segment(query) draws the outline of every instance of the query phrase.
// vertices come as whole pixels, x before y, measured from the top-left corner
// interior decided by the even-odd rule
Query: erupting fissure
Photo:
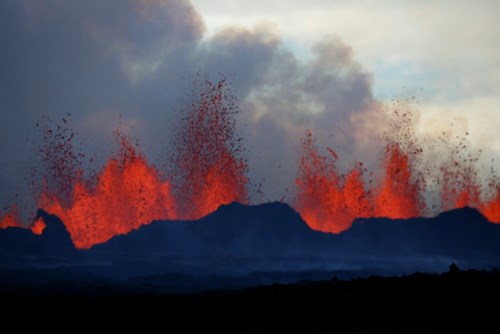
[[[174,162],[176,180],[175,196],[177,200],[177,217],[184,219],[196,219],[211,213],[221,205],[236,201],[242,203],[248,203],[247,194],[247,164],[240,156],[243,150],[239,140],[236,136],[236,122],[235,117],[238,111],[236,104],[236,100],[224,78],[217,83],[206,80],[202,83],[201,92],[187,108],[186,115],[181,124],[181,128],[176,140]]]
[[[295,207],[309,225],[315,229],[327,232],[339,233],[349,228],[355,218],[370,217],[406,218],[418,216],[422,211],[422,207],[418,185],[411,180],[411,166],[408,160],[408,156],[404,154],[397,143],[389,144],[385,152],[385,172],[379,185],[371,189],[367,189],[363,178],[365,170],[362,163],[358,163],[347,175],[342,175],[336,167],[337,154],[333,150],[329,149],[331,156],[326,156],[319,153],[312,135],[309,131],[302,143],[302,158],[298,176],[296,181],[297,187],[297,196]]]
[[[170,178],[164,175],[153,165],[148,162],[137,146],[133,144],[125,134],[117,130],[113,133],[119,147],[107,161],[101,171],[89,178],[84,178],[80,160],[84,155],[75,152],[73,142],[75,135],[66,125],[66,119],[60,124],[54,125],[45,117],[46,124],[42,126],[42,146],[38,149],[44,174],[41,195],[36,199],[40,208],[59,217],[66,227],[76,248],[84,249],[105,242],[116,235],[125,234],[155,220],[166,219],[194,219],[199,218],[215,210],[221,205],[237,201],[247,204],[247,164],[239,155],[242,149],[235,135],[235,116],[238,108],[226,81],[224,77],[215,84],[207,80],[201,84],[201,90],[189,106],[176,142],[176,155],[173,160],[176,178]],[[0,219],[0,228],[23,226],[16,204]],[[46,224],[39,219],[31,224],[32,232],[42,234]]]
[[[39,207],[50,213],[59,217],[64,223],[74,243],[77,248],[88,248],[95,244],[104,242],[116,235],[128,233],[144,224],[148,224],[154,220],[161,219],[175,218],[174,203],[171,193],[171,185],[169,181],[163,181],[157,169],[148,163],[143,155],[137,152],[125,135],[116,131],[115,136],[119,141],[120,149],[108,161],[98,176],[95,184],[80,178],[74,179],[72,198],[70,202],[65,201],[56,193],[44,190],[39,200]]]
[[[341,174],[336,165],[338,157],[334,150],[328,149],[329,155],[320,154],[311,132],[308,132],[302,141],[301,150],[301,161],[296,181],[297,195],[294,206],[311,228],[326,232],[338,233],[350,228],[355,218],[374,217],[382,217],[401,219],[424,216],[426,212],[424,194],[425,177],[416,172],[414,166],[413,155],[406,152],[399,143],[391,141],[387,144],[381,169],[383,173],[378,173],[379,179],[369,180],[370,188],[365,185],[364,176],[367,171],[360,162],[345,175]],[[474,167],[456,163],[442,165],[440,179],[441,188],[440,192],[442,209],[447,210],[468,206],[477,208],[489,221],[500,223],[500,187],[498,182],[491,182],[489,186],[494,190],[492,195],[482,201],[481,189],[476,180]]]
[[[237,102],[225,78],[221,78],[218,82],[202,81],[186,106],[174,144],[175,150],[168,173],[163,173],[148,161],[135,144],[121,130],[113,132],[118,146],[99,172],[85,177],[81,161],[85,157],[74,146],[75,133],[68,127],[66,118],[59,124],[53,124],[50,119],[44,118],[41,126],[37,124],[42,132],[41,146],[37,151],[40,161],[37,167],[42,169],[31,173],[41,180],[41,189],[33,192],[39,208],[58,216],[66,227],[76,248],[85,249],[160,219],[196,219],[211,213],[221,205],[233,202],[248,203],[248,166],[244,156],[244,148],[236,130]],[[292,204],[311,228],[325,232],[338,233],[350,228],[355,218],[370,217],[407,218],[426,215],[425,187],[428,182],[417,166],[414,146],[405,142],[413,135],[406,133],[398,140],[387,140],[383,158],[378,172],[370,173],[360,161],[349,171],[342,173],[338,166],[338,154],[328,147],[323,155],[315,142],[313,134],[309,131],[301,141],[301,158],[296,179],[296,197]],[[441,210],[470,206],[478,209],[492,222],[500,222],[500,183],[494,176],[489,184],[489,194],[482,193],[477,174],[469,159],[462,161],[453,154],[438,169],[439,175],[436,182],[440,188]],[[0,228],[25,227],[20,217],[18,204],[7,207],[0,219]],[[33,221],[29,228],[36,234],[43,234],[46,224],[41,218]]]

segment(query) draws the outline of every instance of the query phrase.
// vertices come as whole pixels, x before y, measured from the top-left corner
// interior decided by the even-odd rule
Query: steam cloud
[[[24,166],[30,163],[30,143],[24,140],[43,114],[57,119],[70,112],[72,116],[72,123],[89,152],[102,152],[102,142],[107,142],[121,115],[123,126],[133,128],[147,154],[156,157],[165,153],[163,149],[171,140],[179,116],[180,101],[185,95],[192,77],[199,71],[213,76],[220,72],[228,76],[239,95],[242,123],[247,125],[243,134],[252,152],[249,159],[251,181],[262,184],[263,200],[280,199],[295,179],[298,157],[299,137],[308,129],[312,130],[324,144],[332,145],[342,156],[364,156],[373,151],[370,136],[374,122],[381,114],[381,105],[372,96],[372,76],[355,60],[353,50],[340,39],[333,37],[320,39],[312,48],[313,57],[306,61],[297,59],[276,31],[264,24],[249,30],[230,26],[210,38],[205,38],[203,20],[188,0],[151,0],[27,1],[7,0],[0,2],[0,41],[2,48],[0,55],[0,108],[2,115],[0,137],[2,157],[5,162],[1,167],[2,198],[9,203],[25,175]]]

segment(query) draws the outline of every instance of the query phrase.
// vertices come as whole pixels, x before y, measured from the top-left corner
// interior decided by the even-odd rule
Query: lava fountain
[[[236,116],[238,112],[236,101],[225,78],[221,78],[216,84],[206,79],[201,85],[200,92],[187,107],[186,114],[182,121],[180,131],[175,143],[176,153],[174,157],[175,193],[178,206],[178,218],[187,219],[196,219],[211,213],[221,205],[236,201],[242,203],[248,203],[247,188],[248,180],[247,175],[248,167],[245,161],[240,156],[244,149],[236,133]]]
[[[114,135],[118,142],[119,149],[110,157],[102,170],[97,177],[95,184],[80,177],[73,181],[71,198],[70,202],[60,197],[59,193],[44,190],[39,200],[39,207],[61,219],[69,232],[73,242],[77,248],[89,248],[96,243],[102,243],[119,234],[125,234],[143,225],[158,219],[175,218],[174,207],[174,200],[171,194],[171,184],[167,181],[163,181],[158,170],[147,162],[145,157],[133,146],[125,135],[117,131]]]
[[[116,235],[125,234],[155,220],[166,219],[195,219],[214,211],[221,205],[235,201],[247,203],[247,165],[238,155],[242,150],[235,133],[237,109],[226,81],[224,77],[216,83],[206,81],[200,85],[201,90],[189,106],[176,141],[176,154],[173,159],[175,176],[165,176],[153,165],[149,163],[137,144],[133,144],[127,136],[118,130],[114,132],[117,147],[100,171],[87,178],[83,176],[82,163],[83,156],[74,146],[75,134],[67,125],[67,119],[63,119],[61,124],[53,124],[47,117],[41,126],[43,137],[37,153],[41,158],[38,167],[43,171],[41,193],[37,199],[38,207],[59,217],[66,227],[75,246],[81,249],[89,248],[96,244],[105,242]],[[13,205],[0,219],[0,228],[25,226],[20,218],[17,205]],[[45,226],[44,221],[36,220],[31,225],[32,232],[41,234]]]
[[[75,134],[67,125],[67,120],[63,119],[61,124],[53,124],[47,118],[41,128],[43,137],[37,154],[41,157],[38,167],[43,171],[41,190],[34,192],[39,207],[47,212],[58,216],[63,222],[77,248],[85,249],[160,219],[196,219],[211,213],[221,205],[233,202],[248,203],[248,166],[244,158],[245,148],[237,134],[236,116],[238,112],[237,102],[225,77],[216,82],[204,80],[196,87],[185,108],[173,146],[175,152],[170,160],[171,165],[166,174],[147,161],[138,144],[134,144],[122,131],[115,131],[116,149],[99,171],[85,177],[81,161],[85,157],[74,147]],[[461,160],[454,149],[437,170],[439,174],[437,181],[422,172],[417,156],[423,151],[413,143],[414,132],[408,130],[408,114],[404,113],[391,131],[398,134],[396,139],[385,138],[385,150],[377,171],[369,172],[360,161],[344,174],[338,167],[339,158],[334,150],[327,148],[323,154],[309,130],[301,141],[301,158],[296,179],[296,197],[292,205],[312,229],[338,234],[350,228],[355,218],[370,217],[384,217],[399,219],[426,215],[425,186],[433,182],[440,187],[440,210],[446,210],[468,206],[478,208],[491,222],[500,222],[500,181],[492,176],[487,192],[482,192],[481,181],[470,157]],[[0,220],[0,228],[25,227],[20,217],[18,205],[8,207]],[[42,234],[46,224],[38,218],[29,225],[34,234]]]
[[[377,178],[366,181],[364,177],[368,172],[360,162],[344,175],[337,168],[338,155],[331,149],[327,147],[328,155],[321,154],[310,131],[302,138],[301,153],[301,160],[296,182],[297,196],[293,206],[312,229],[328,232],[339,233],[351,227],[355,218],[374,217],[385,217],[395,219],[402,219],[425,216],[426,204],[424,199],[425,185],[435,181],[427,178],[417,170],[414,151],[421,154],[422,150],[406,143],[388,141],[384,151],[383,160],[377,173],[369,173],[371,178],[374,174]],[[500,183],[493,180],[489,183],[490,192],[482,194],[477,178],[478,174],[470,163],[470,159],[460,162],[452,155],[441,167],[437,183],[440,184],[441,210],[448,210],[467,206],[477,208],[491,222],[500,222]],[[403,149],[406,147],[412,148],[414,152]]]

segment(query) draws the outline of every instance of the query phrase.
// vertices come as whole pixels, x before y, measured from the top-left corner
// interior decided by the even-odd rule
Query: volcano
[[[188,103],[175,138],[168,168],[163,169],[149,161],[137,142],[119,128],[113,131],[117,146],[99,169],[90,170],[66,117],[60,124],[47,119],[37,124],[42,137],[35,151],[39,161],[31,179],[32,197],[40,210],[31,222],[23,221],[29,208],[17,202],[6,208],[0,219],[0,265],[3,279],[10,282],[22,281],[20,275],[31,281],[76,278],[129,280],[135,278],[176,274],[185,277],[240,277],[262,273],[285,273],[285,277],[307,279],[319,272],[348,277],[373,274],[396,275],[415,271],[442,272],[454,261],[464,268],[489,268],[498,266],[500,251],[500,220],[500,182],[492,171],[488,185],[483,186],[469,156],[462,156],[455,148],[440,168],[425,169],[419,158],[423,150],[413,142],[410,116],[399,116],[394,132],[402,135],[385,139],[385,150],[377,170],[369,171],[361,161],[345,169],[339,168],[339,156],[332,148],[319,146],[312,132],[307,131],[300,144],[300,159],[294,186],[287,201],[250,205],[253,184],[249,177],[248,155],[237,125],[237,102],[226,79],[222,76],[218,82],[203,81]],[[428,196],[430,190],[439,200],[430,201]]]
[[[34,234],[41,234],[46,226],[46,216],[53,215],[60,217],[76,249],[100,249],[115,237],[131,233],[154,221],[163,220],[210,220],[214,211],[231,203],[254,204],[265,200],[251,197],[260,194],[259,186],[250,180],[247,149],[237,127],[237,100],[223,75],[218,82],[203,81],[192,96],[183,113],[167,167],[151,163],[136,141],[118,128],[113,132],[116,143],[115,149],[98,169],[91,169],[66,118],[60,124],[45,117],[37,125],[42,134],[34,154],[39,160],[31,175],[29,191],[34,203],[46,213],[29,222],[29,205],[23,205],[23,199],[6,207],[0,217],[0,229],[15,227],[29,228]],[[378,164],[372,172],[361,161],[341,168],[338,154],[330,147],[320,147],[311,131],[307,131],[300,144],[300,159],[294,184],[282,199],[299,214],[308,227],[316,231],[339,234],[349,231],[362,217],[389,218],[396,220],[433,216],[440,212],[467,207],[474,208],[491,222],[500,223],[500,180],[492,169],[490,175],[479,176],[470,155],[460,151],[465,147],[461,141],[459,148],[447,147],[451,153],[439,152],[444,160],[432,165],[423,164],[421,155],[424,150],[415,143],[410,113],[401,115],[395,111],[394,137],[383,138],[385,149]],[[295,225],[283,225],[281,231],[276,233],[276,250],[260,243],[268,240],[255,231],[255,240],[240,236],[226,240],[237,226],[246,233],[247,225],[217,223],[219,231],[211,233],[195,224],[186,230],[199,230],[199,236],[192,237],[180,227],[178,232],[169,232],[167,247],[182,242],[172,253],[197,252],[211,254],[227,248],[239,256],[254,258],[254,252],[246,254],[244,250],[269,250],[267,257],[292,254],[324,253],[322,242],[309,242],[311,233],[302,225],[304,237],[294,237],[286,245],[283,239],[296,229]],[[435,237],[415,232],[414,237],[421,235],[425,239],[401,244],[394,235],[391,244],[402,246],[386,251],[390,255],[398,254],[414,244],[440,243]],[[336,246],[350,238],[350,233],[330,238]],[[344,249],[334,249],[326,257],[344,255]],[[362,243],[357,247],[377,256],[382,250],[367,250]],[[211,248],[204,246],[204,239],[213,237]],[[417,253],[411,256],[419,259],[422,249],[413,247]],[[290,215],[289,222],[298,220]],[[269,221],[271,227],[278,221]]]
[[[127,279],[172,274],[201,277],[245,277],[257,273],[289,273],[296,279],[309,279],[319,271],[328,272],[349,272],[351,277],[375,274],[402,274],[416,271],[435,272],[447,271],[450,262],[456,262],[463,268],[491,268],[500,266],[500,225],[492,224],[475,209],[467,208],[457,209],[443,213],[433,218],[391,219],[385,218],[357,219],[350,230],[338,235],[312,230],[292,208],[285,203],[276,202],[253,206],[231,203],[200,219],[187,221],[156,221],[123,235],[116,236],[106,242],[85,250],[74,249],[68,232],[58,218],[39,211],[48,225],[39,236],[28,230],[12,227],[0,231],[0,264],[4,279],[16,280],[16,274],[31,275],[57,271],[60,275],[48,275],[55,280],[89,276],[95,279]]]

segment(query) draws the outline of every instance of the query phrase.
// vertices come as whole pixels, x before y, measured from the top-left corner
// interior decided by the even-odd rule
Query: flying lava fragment
[[[197,219],[214,211],[221,205],[236,202],[247,204],[249,200],[248,166],[245,157],[245,149],[239,137],[236,116],[238,112],[237,102],[226,79],[222,78],[216,82],[204,80],[195,91],[185,109],[173,147],[175,152],[170,160],[172,165],[167,172],[161,170],[147,160],[140,147],[121,131],[114,131],[116,147],[101,169],[86,177],[81,162],[83,157],[74,144],[76,135],[63,118],[62,124],[55,124],[46,117],[41,127],[43,137],[38,151],[42,173],[40,177],[41,189],[34,195],[39,208],[57,216],[63,221],[76,248],[85,249],[108,240],[117,235],[125,234],[155,220],[170,219],[184,220]],[[418,170],[415,156],[409,149],[408,136],[403,136],[399,140],[387,140],[383,156],[377,170],[369,172],[360,161],[355,163],[350,170],[344,172],[338,167],[340,158],[333,149],[318,147],[313,134],[309,130],[302,139],[300,151],[301,157],[295,182],[295,199],[290,203],[312,229],[333,233],[340,233],[350,228],[355,218],[370,217],[407,218],[427,215],[424,186],[432,181]],[[439,169],[439,178],[441,209],[446,210],[467,206],[475,207],[492,222],[500,223],[500,182],[493,176],[489,186],[489,193],[482,193],[477,173],[469,161],[460,161],[456,154],[452,154]],[[16,203],[5,209],[0,219],[0,228],[25,227]],[[45,223],[37,218],[28,227],[36,234],[43,234]]]

